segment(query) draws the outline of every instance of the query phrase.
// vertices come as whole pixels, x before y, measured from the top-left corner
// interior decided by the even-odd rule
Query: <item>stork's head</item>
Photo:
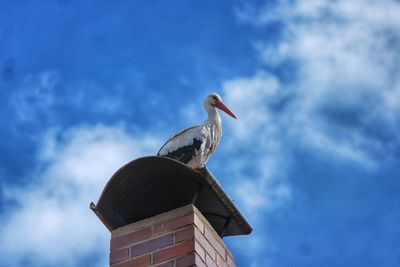
[[[211,93],[205,98],[204,102],[204,106],[207,112],[210,112],[216,108],[217,108],[223,111],[232,117],[236,119],[236,116],[226,107],[222,101],[221,97],[217,94],[215,93]]]

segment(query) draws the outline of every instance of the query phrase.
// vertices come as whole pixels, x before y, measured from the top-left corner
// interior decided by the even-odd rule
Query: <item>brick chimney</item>
[[[194,170],[179,162],[171,159],[160,157],[143,157],[135,160],[120,168],[110,179],[104,189],[96,205],[91,202],[90,207],[111,233],[109,261],[110,267],[138,267],[142,266],[175,267],[199,266],[222,267],[236,267],[233,257],[222,240],[224,236],[246,235],[251,233],[252,227],[224,191],[214,177],[206,168],[199,170]]]
[[[232,267],[236,266],[231,253],[222,240],[207,220],[195,206],[191,204],[180,208],[160,214],[150,218],[127,225],[112,231],[112,236],[110,244],[110,267],[145,267],[149,266],[166,267],[179,267],[196,266],[201,267],[205,266]]]

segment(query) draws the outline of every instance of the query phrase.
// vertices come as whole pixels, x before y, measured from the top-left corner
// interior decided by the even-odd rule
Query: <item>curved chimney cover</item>
[[[226,194],[213,176],[207,169],[195,170],[175,160],[163,157],[150,156],[137,159],[132,161],[121,168],[113,175],[106,185],[96,205],[91,203],[91,208],[110,231],[123,226],[193,203],[207,219],[220,236],[244,235],[250,234],[252,230],[251,226]]]

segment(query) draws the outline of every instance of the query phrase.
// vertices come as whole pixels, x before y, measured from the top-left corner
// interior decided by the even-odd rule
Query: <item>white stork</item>
[[[216,109],[217,108],[225,112],[232,117],[236,119],[236,116],[224,105],[220,96],[215,93],[211,93],[204,99],[204,107],[209,117],[201,124],[183,130],[174,135],[162,146],[157,155],[159,156],[163,156],[175,159],[183,163],[192,168],[202,168],[216,148],[222,134],[221,119]]]

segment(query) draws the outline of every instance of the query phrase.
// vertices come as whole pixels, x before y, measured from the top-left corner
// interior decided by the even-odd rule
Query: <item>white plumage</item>
[[[236,119],[235,115],[223,104],[220,96],[216,93],[212,93],[205,98],[204,103],[204,107],[208,114],[208,119],[201,124],[185,129],[171,137],[161,148],[157,155],[169,157],[175,159],[184,163],[191,168],[199,168],[204,167],[205,164],[218,145],[222,132],[221,123],[221,119],[216,109],[217,107]]]

